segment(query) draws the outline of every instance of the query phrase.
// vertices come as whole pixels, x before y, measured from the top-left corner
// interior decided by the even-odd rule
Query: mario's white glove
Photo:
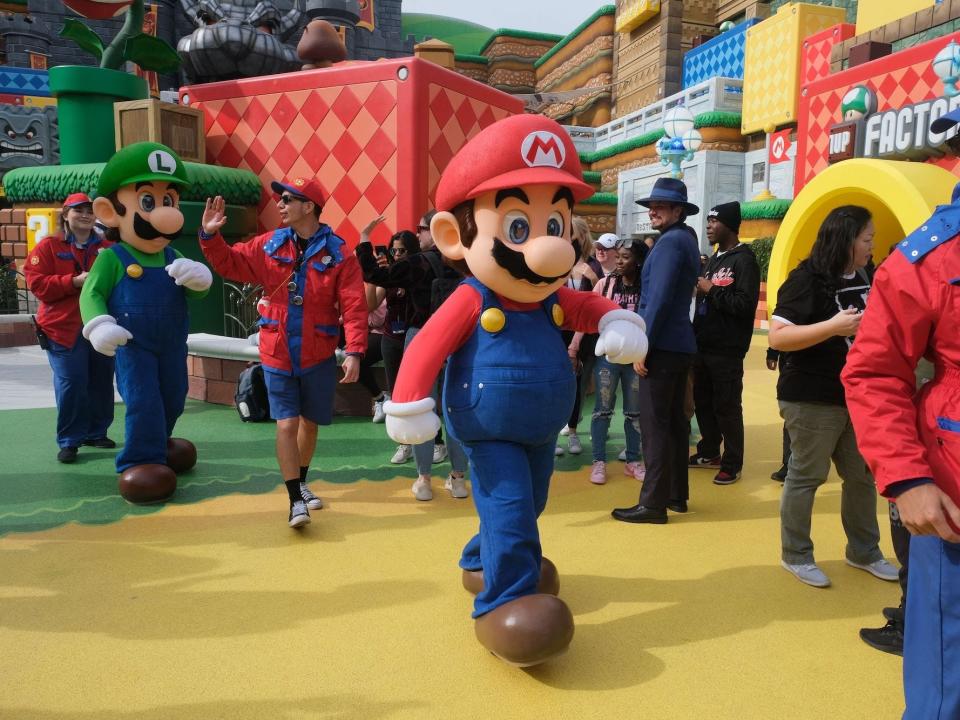
[[[185,258],[178,258],[164,268],[170,277],[174,279],[176,284],[195,291],[202,291],[208,289],[212,283],[212,274],[208,267],[202,263]]]
[[[595,351],[596,356],[606,355],[609,362],[620,364],[630,364],[643,361],[646,356],[648,347],[644,321],[637,313],[622,309],[618,309],[606,313],[598,323],[599,337]]]
[[[428,397],[420,400],[408,402],[385,401],[383,409],[386,415],[385,423],[387,434],[398,443],[415,445],[425,442],[435,436],[440,427],[440,421],[438,417],[433,411],[435,404],[432,398]]]
[[[117,346],[125,345],[133,336],[129,331],[117,324],[115,318],[109,315],[101,315],[95,317],[85,324],[82,331],[83,337],[89,340],[94,349],[101,354],[111,357],[115,355]]]

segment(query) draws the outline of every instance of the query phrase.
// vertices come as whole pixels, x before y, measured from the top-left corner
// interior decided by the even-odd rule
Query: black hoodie
[[[744,358],[749,348],[754,328],[755,315],[759,297],[760,275],[759,267],[753,251],[748,245],[741,244],[724,253],[715,252],[709,259],[702,275],[714,284],[708,294],[699,296],[694,322],[698,352]]]

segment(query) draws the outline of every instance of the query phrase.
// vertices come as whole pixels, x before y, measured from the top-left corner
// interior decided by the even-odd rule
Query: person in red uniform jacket
[[[76,461],[80,445],[114,449],[117,444],[106,435],[114,417],[114,359],[94,351],[89,341],[81,336],[82,324],[79,307],[79,295],[97,253],[113,244],[94,231],[95,218],[91,200],[85,193],[74,193],[65,199],[61,216],[61,233],[44,239],[36,245],[27,258],[24,270],[28,288],[41,302],[36,319],[40,338],[53,371],[55,396],[58,410],[57,429],[58,461],[69,464]]]
[[[271,187],[279,196],[278,206],[284,227],[229,247],[219,232],[226,220],[223,197],[208,198],[199,234],[202,251],[213,268],[223,276],[236,281],[261,285],[259,346],[272,415],[277,421],[276,457],[290,497],[289,527],[297,528],[310,522],[309,509],[322,509],[323,501],[308,489],[306,477],[316,444],[317,426],[331,424],[336,380],[336,353],[342,315],[346,339],[343,384],[357,381],[359,366],[367,344],[367,308],[359,263],[332,229],[319,221],[325,195],[316,179],[297,178],[287,183],[273,182]]]
[[[842,374],[848,406],[860,449],[874,475],[880,494],[896,502],[900,519],[913,536],[910,543],[903,668],[907,720],[954,719],[960,717],[960,495],[960,271],[960,186],[955,188],[951,205],[941,206],[923,226],[907,237],[878,269],[868,304]],[[917,393],[914,370],[924,356],[936,366],[935,377]],[[934,123],[933,132],[941,132],[960,119],[958,111]]]
[[[388,434],[398,442],[415,444],[433,437],[439,426],[430,391],[443,363],[447,359],[443,398],[447,432],[462,444],[470,463],[474,499],[481,529],[465,546],[460,562],[464,587],[475,593],[474,614],[477,639],[494,654],[512,665],[534,666],[564,651],[573,637],[573,619],[568,607],[556,595],[560,585],[554,565],[542,557],[536,520],[546,505],[557,434],[570,417],[577,384],[560,330],[600,332],[596,354],[606,353],[611,362],[632,363],[646,356],[643,319],[603,297],[564,287],[567,276],[579,259],[579,244],[571,241],[571,215],[575,202],[593,193],[584,182],[576,149],[562,126],[542,116],[518,115],[491,124],[463,146],[445,170],[437,189],[431,231],[438,248],[467,277],[426,323],[404,354],[392,400],[384,406]]]

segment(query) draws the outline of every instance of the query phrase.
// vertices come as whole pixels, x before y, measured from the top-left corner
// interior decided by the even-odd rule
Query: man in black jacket
[[[710,243],[717,246],[716,252],[711,256],[697,285],[698,297],[694,325],[698,351],[693,364],[695,415],[702,437],[690,462],[691,467],[719,468],[713,482],[723,486],[736,482],[743,467],[744,435],[742,404],[743,376],[743,360],[750,346],[759,296],[760,271],[756,258],[751,248],[740,243],[738,235],[741,220],[740,203],[732,202],[715,206],[708,215],[707,236]]]

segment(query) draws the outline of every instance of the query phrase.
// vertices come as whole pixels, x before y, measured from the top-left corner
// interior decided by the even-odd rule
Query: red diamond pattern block
[[[182,93],[206,115],[208,160],[214,163],[251,170],[266,188],[272,180],[300,176],[317,176],[328,198],[321,218],[352,245],[358,238],[359,230],[380,213],[386,217],[381,240],[400,229],[411,228],[429,205],[439,174],[463,143],[490,123],[523,110],[521,101],[415,57],[395,60],[347,63],[331,68],[183,88]],[[262,231],[279,226],[274,195],[268,190],[261,198],[257,211]]]

